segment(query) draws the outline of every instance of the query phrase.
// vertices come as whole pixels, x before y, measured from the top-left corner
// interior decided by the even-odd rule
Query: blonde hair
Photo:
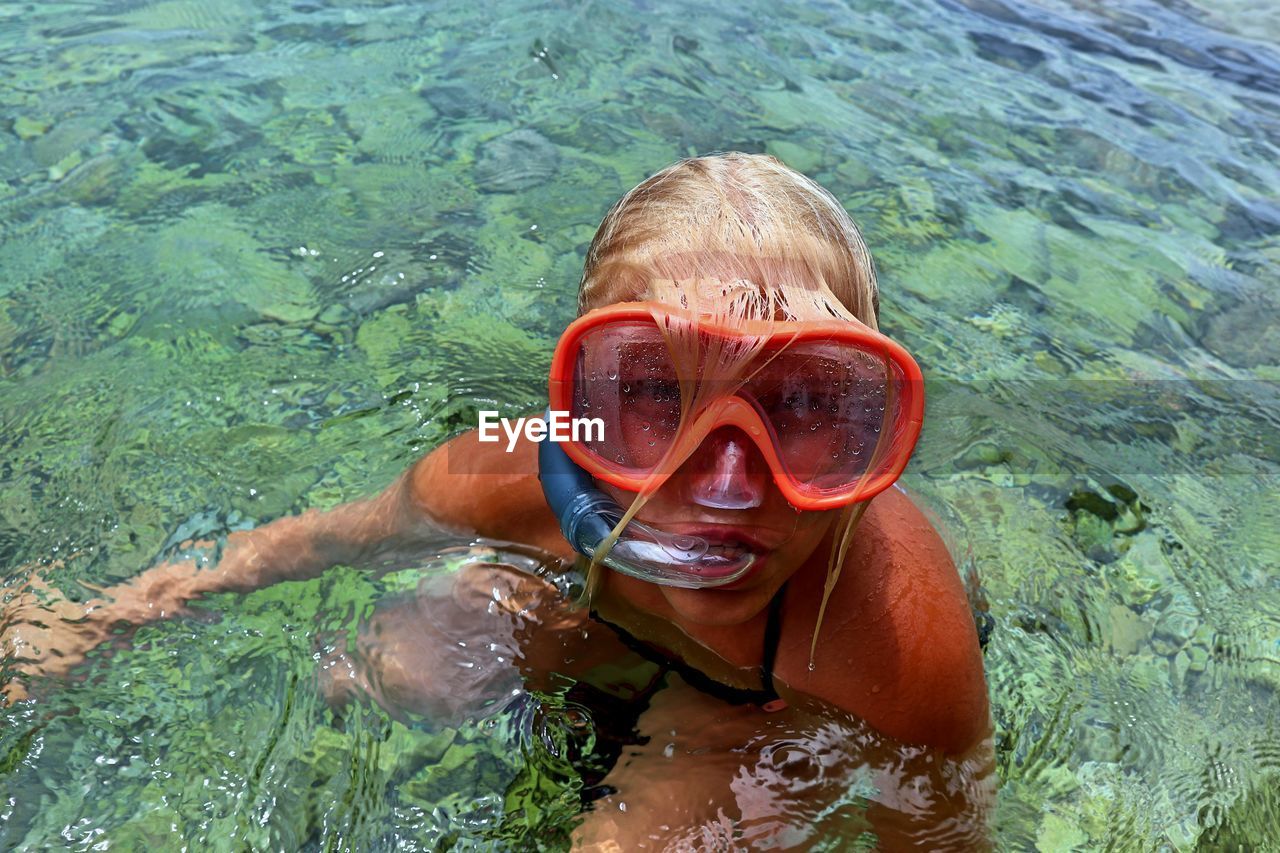
[[[854,319],[877,329],[878,297],[875,267],[860,232],[840,203],[820,185],[771,156],[727,153],[681,160],[646,179],[616,202],[605,216],[589,248],[579,289],[579,311],[618,302],[647,298],[721,320],[775,320]],[[591,597],[599,581],[598,562],[648,498],[693,450],[677,441],[591,563],[584,595]],[[836,525],[824,593],[811,645],[810,668],[825,610],[867,501],[844,508]],[[759,349],[759,342],[745,342],[742,346],[712,354],[722,394],[725,380],[741,379],[741,369]],[[655,317],[673,349],[691,355],[699,345],[697,335],[677,322]],[[697,400],[699,393],[682,379],[682,398]]]
[[[710,261],[728,256],[739,267],[737,275],[767,287],[770,262],[787,265],[807,272],[813,285],[825,288],[836,303],[866,325],[877,329],[878,297],[875,267],[860,232],[840,203],[822,186],[769,155],[726,153],[682,160],[647,178],[617,201],[604,217],[588,251],[579,290],[579,311],[619,301],[619,297],[642,290],[645,281],[664,268],[671,256],[702,255]]]

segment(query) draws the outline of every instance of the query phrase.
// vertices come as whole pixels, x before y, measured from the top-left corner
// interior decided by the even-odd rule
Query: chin
[[[770,599],[767,589],[753,585],[746,588],[716,589],[692,589],[677,587],[663,587],[663,594],[668,603],[683,620],[707,626],[724,627],[745,623],[760,613],[767,605]]]

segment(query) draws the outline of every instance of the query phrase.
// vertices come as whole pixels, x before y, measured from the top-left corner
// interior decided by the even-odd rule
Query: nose
[[[708,508],[738,510],[758,507],[763,504],[770,477],[767,466],[752,442],[742,431],[735,428],[722,428],[709,434],[685,466],[690,475],[691,497],[694,503]]]

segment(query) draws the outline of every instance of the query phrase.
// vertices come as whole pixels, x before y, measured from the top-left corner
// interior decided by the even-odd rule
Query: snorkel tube
[[[615,544],[599,562],[615,571],[658,584],[689,588],[704,588],[722,586],[741,578],[756,561],[758,555],[748,552],[733,556],[712,554],[710,542],[700,537],[667,533],[632,519],[626,526]],[[539,446],[539,477],[547,504],[558,519],[563,536],[577,552],[594,559],[596,550],[622,519],[624,511],[613,498],[595,486],[589,474],[569,458],[557,442],[544,437]]]

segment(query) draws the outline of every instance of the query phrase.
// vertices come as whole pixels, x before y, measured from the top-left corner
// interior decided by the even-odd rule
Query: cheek
[[[828,532],[837,519],[839,514],[838,509],[828,511],[808,511],[799,513],[794,522],[795,526],[793,534],[788,543],[791,549],[803,553],[807,557]]]

